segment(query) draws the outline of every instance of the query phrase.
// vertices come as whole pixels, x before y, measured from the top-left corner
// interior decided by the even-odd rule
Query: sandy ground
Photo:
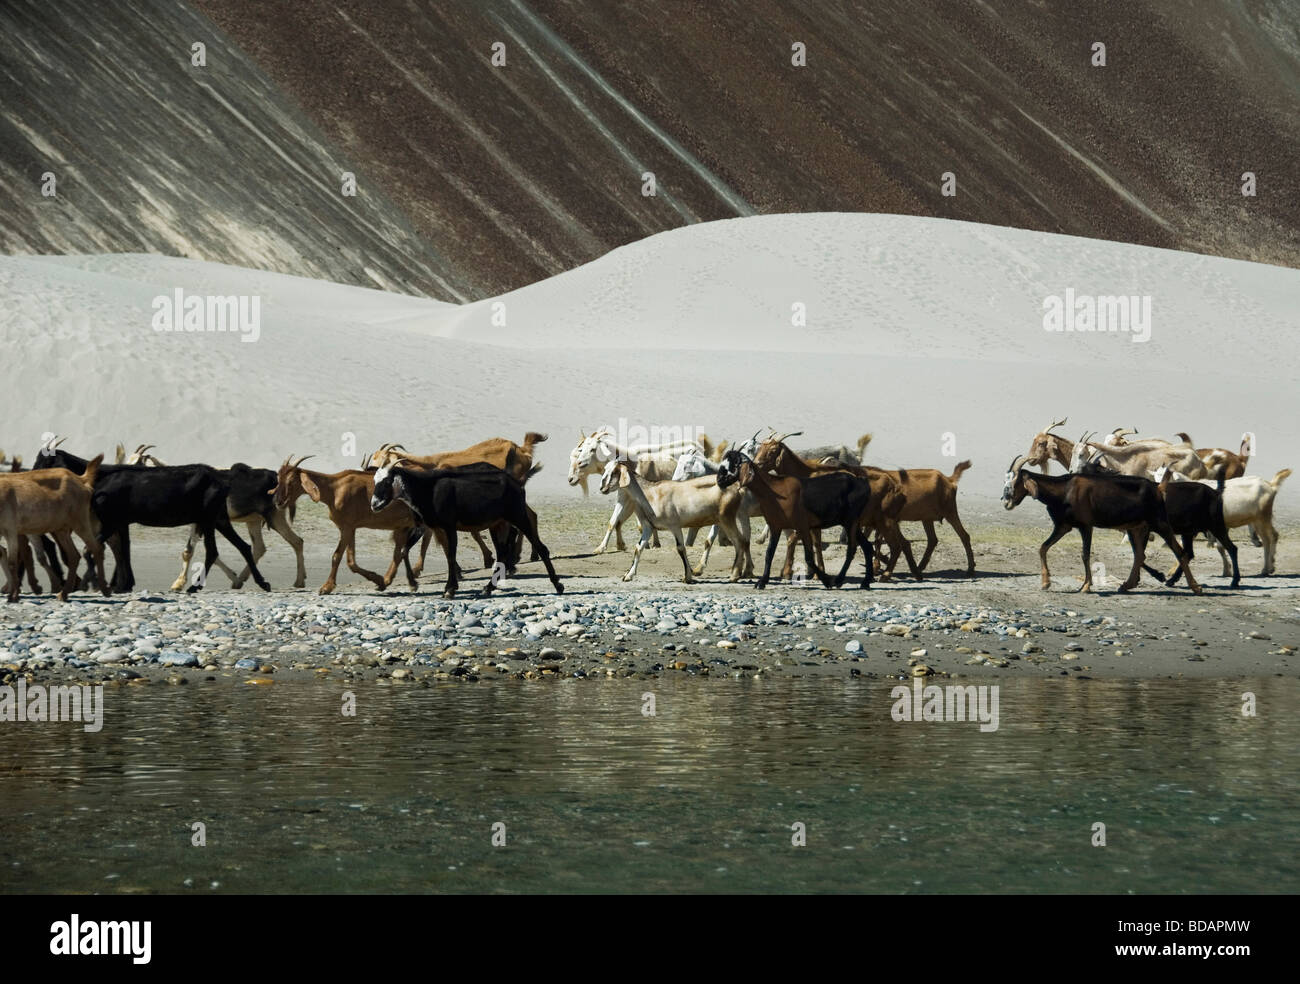
[[[817,585],[774,583],[762,594],[748,581],[727,583],[732,549],[716,547],[702,584],[682,584],[680,564],[672,548],[646,549],[636,581],[623,583],[631,553],[592,554],[607,515],[604,498],[579,499],[540,498],[535,502],[543,533],[572,604],[636,606],[706,599],[736,609],[782,598],[826,614],[797,626],[750,625],[745,637],[726,651],[718,649],[719,633],[704,631],[670,634],[616,632],[608,626],[581,640],[549,638],[533,645],[515,638],[475,640],[474,648],[456,656],[508,655],[497,671],[523,677],[584,669],[587,675],[651,676],[677,669],[718,677],[751,674],[907,676],[921,663],[940,675],[1054,674],[1083,678],[1104,677],[1297,675],[1300,665],[1300,574],[1295,522],[1281,521],[1277,576],[1259,577],[1263,552],[1239,537],[1243,586],[1230,591],[1217,556],[1202,548],[1193,567],[1205,591],[1196,597],[1184,587],[1164,588],[1146,574],[1137,590],[1124,596],[1114,590],[1129,568],[1132,554],[1116,533],[1097,534],[1093,561],[1105,564],[1106,578],[1090,596],[1077,592],[1081,563],[1077,534],[1057,545],[1049,557],[1054,583],[1046,593],[1039,588],[1037,547],[1047,532],[1041,512],[1023,506],[1009,514],[993,501],[965,498],[962,510],[976,550],[977,577],[964,576],[960,544],[951,530],[941,526],[939,546],[920,584],[905,576],[860,591],[857,578],[833,593]],[[332,529],[318,506],[301,508],[296,525],[307,541],[308,588],[292,590],[293,555],[273,533],[261,568],[276,590],[268,596],[251,586],[232,593],[216,570],[202,600],[266,606],[314,604],[328,566]],[[190,600],[166,592],[179,567],[175,532],[142,530],[133,539],[138,591],[175,600],[180,612]],[[872,605],[968,612],[941,630],[924,628],[891,637],[868,621],[861,630],[852,618]],[[361,658],[296,656],[276,661],[276,671],[310,671],[335,663],[348,663],[347,672],[387,674],[415,649],[394,645]],[[343,566],[336,594],[324,603],[344,608],[391,598],[395,607],[411,603],[402,575],[384,595]],[[555,599],[539,564],[526,564],[494,597],[534,596]],[[440,603],[445,563],[435,546],[421,583],[420,600]],[[391,553],[380,535],[366,534],[358,545],[362,566],[382,572]],[[995,636],[979,628],[990,613],[1027,624],[1021,635]],[[476,568],[453,604],[457,611],[474,604],[489,572]],[[0,610],[0,627],[20,625],[35,608],[26,595],[22,604]],[[467,537],[461,537],[461,560],[476,567],[481,557]],[[843,547],[828,547],[827,564],[837,569]],[[270,653],[286,639],[270,639],[256,651]],[[624,529],[629,548],[636,540],[633,524]],[[860,654],[845,650],[855,637],[862,644]],[[1168,552],[1154,551],[1162,568]]]

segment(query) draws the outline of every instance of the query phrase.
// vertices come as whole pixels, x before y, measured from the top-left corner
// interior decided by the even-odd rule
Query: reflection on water
[[[343,717],[339,682],[109,689],[103,732],[89,735],[73,724],[0,724],[0,829],[6,849],[0,891],[103,891],[865,891],[1238,892],[1299,890],[1300,690],[1292,679],[1250,681],[1001,681],[1001,729],[982,735],[975,724],[894,723],[888,683],[816,680],[515,683],[434,688],[353,683],[359,713]],[[1241,716],[1241,693],[1258,694],[1259,716]],[[642,693],[655,691],[657,717],[642,716]],[[206,823],[207,847],[190,845],[195,821]],[[807,847],[791,846],[793,823],[806,826]],[[1107,847],[1092,847],[1095,822],[1105,823]],[[505,823],[506,847],[491,846],[496,822]]]

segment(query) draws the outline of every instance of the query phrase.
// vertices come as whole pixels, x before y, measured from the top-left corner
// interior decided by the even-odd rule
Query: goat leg
[[[1050,574],[1047,563],[1047,554],[1050,547],[1060,540],[1072,527],[1068,524],[1057,522],[1051,535],[1040,545],[1041,589],[1046,590],[1050,588]]]
[[[1196,580],[1190,568],[1189,559],[1176,542],[1171,528],[1166,524],[1156,530],[1177,558],[1185,574],[1188,586],[1197,595],[1203,594],[1203,590]]]
[[[227,516],[223,514],[216,520],[215,529],[236,548],[244,559],[252,574],[255,583],[264,591],[271,591],[271,586],[257,568],[256,560],[250,547],[235,531]],[[213,555],[213,563],[217,560],[214,548]],[[223,570],[230,571],[223,564]]]

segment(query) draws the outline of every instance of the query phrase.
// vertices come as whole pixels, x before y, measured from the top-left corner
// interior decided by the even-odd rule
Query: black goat
[[[1040,547],[1041,585],[1044,590],[1051,586],[1046,557],[1051,546],[1073,529],[1079,530],[1083,543],[1084,582],[1080,590],[1086,592],[1092,588],[1090,558],[1092,530],[1097,527],[1129,531],[1134,557],[1132,572],[1118,590],[1126,593],[1138,584],[1148,536],[1151,531],[1161,536],[1177,558],[1193,592],[1199,594],[1201,590],[1188,566],[1187,557],[1175,542],[1164,500],[1157,485],[1146,478],[1106,473],[1073,473],[1062,476],[1049,476],[1022,468],[1024,457],[1016,457],[1008,469],[1002,497],[1005,509],[1013,509],[1028,495],[1037,499],[1045,505],[1054,525],[1052,533]]]
[[[402,500],[425,526],[441,531],[444,537],[443,547],[449,573],[443,596],[450,598],[454,596],[459,580],[455,555],[458,531],[477,532],[503,520],[520,531],[540,557],[558,594],[564,591],[551,561],[549,551],[539,538],[535,517],[527,504],[523,484],[508,473],[490,464],[477,464],[454,469],[419,470],[388,465],[375,473],[371,507],[377,513],[396,500]],[[483,591],[484,596],[490,594],[495,584],[490,579]]]
[[[101,525],[99,538],[114,550],[116,564],[112,590],[125,592],[134,589],[134,577],[130,561],[129,525],[136,524],[158,527],[197,526],[204,537],[205,553],[204,581],[217,557],[214,532],[219,532],[241,553],[257,585],[268,592],[271,588],[258,569],[249,545],[240,538],[231,524],[227,508],[231,485],[216,469],[202,463],[177,466],[101,465],[90,503]],[[63,467],[81,475],[88,462],[60,449],[43,448],[37,455],[36,468]],[[188,592],[200,590],[202,583],[191,583]]]
[[[1180,538],[1189,563],[1193,558],[1193,541],[1196,535],[1203,533],[1223,546],[1229,553],[1232,563],[1231,588],[1239,588],[1238,548],[1230,540],[1224,517],[1223,489],[1225,468],[1219,468],[1217,488],[1212,488],[1195,481],[1162,483],[1159,488],[1164,500],[1171,528]],[[1182,573],[1182,565],[1176,565],[1166,575],[1144,564],[1144,569],[1170,587],[1176,584]]]
[[[1181,537],[1188,564],[1194,559],[1193,540],[1198,535],[1204,533],[1212,544],[1217,539],[1231,555],[1233,569],[1232,588],[1239,587],[1240,576],[1237,561],[1237,548],[1230,540],[1224,517],[1222,495],[1226,468],[1219,468],[1217,489],[1198,482],[1161,482],[1157,488],[1165,503],[1166,513],[1175,536]],[[1162,573],[1144,562],[1143,569],[1168,586],[1173,586],[1182,577],[1181,565],[1177,563],[1166,573]],[[1077,474],[1094,475],[1119,475],[1115,470],[1094,462],[1086,462],[1078,470]],[[1131,540],[1135,533],[1131,531],[1127,534]]]
[[[870,481],[865,477],[846,472],[833,472],[797,479],[802,487],[802,503],[804,508],[818,520],[817,524],[822,530],[841,526],[848,541],[848,547],[843,566],[833,582],[834,587],[842,586],[859,545],[865,554],[866,570],[861,587],[867,590],[872,582],[873,564],[872,546],[862,528],[862,521],[871,500]]]

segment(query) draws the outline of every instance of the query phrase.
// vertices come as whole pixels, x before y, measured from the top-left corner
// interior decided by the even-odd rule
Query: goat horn
[[[66,437],[58,437],[51,446],[51,450],[56,449],[66,440]]]
[[[1068,421],[1068,417],[1052,423],[1043,433],[1048,434],[1055,428],[1059,426],[1064,426]]]
[[[314,454],[310,454],[302,457],[293,463],[292,467],[296,469],[300,467],[303,461],[304,461],[316,456]]]

